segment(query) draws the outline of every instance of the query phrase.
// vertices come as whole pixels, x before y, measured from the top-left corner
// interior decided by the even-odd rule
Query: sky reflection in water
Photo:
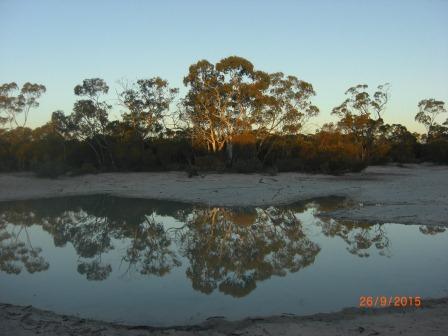
[[[225,316],[230,319],[286,313],[306,314],[335,310],[349,306],[356,306],[360,295],[405,295],[435,297],[448,296],[448,232],[442,227],[410,226],[394,224],[377,225],[355,222],[342,222],[317,217],[317,212],[341,207],[345,202],[339,198],[328,198],[286,206],[261,208],[238,208],[208,207],[171,202],[121,198],[106,196],[85,196],[42,200],[0,203],[0,302],[28,305],[63,313],[127,323],[148,323],[154,325],[186,324],[199,322],[210,316]]]

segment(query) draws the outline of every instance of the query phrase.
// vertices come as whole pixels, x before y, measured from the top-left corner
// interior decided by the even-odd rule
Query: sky
[[[28,126],[37,127],[48,121],[53,111],[58,110],[70,113],[76,98],[72,89],[86,78],[101,77],[111,86],[108,102],[115,103],[119,79],[133,80],[158,76],[168,80],[172,86],[180,88],[180,95],[187,91],[181,82],[190,65],[204,58],[214,63],[227,56],[235,55],[248,58],[258,70],[270,72],[280,71],[312,83],[317,95],[312,99],[322,113],[308,124],[308,131],[313,131],[325,122],[334,121],[331,110],[345,99],[344,92],[355,84],[368,84],[370,89],[388,81],[391,85],[391,98],[384,116],[386,122],[403,124],[413,131],[423,132],[424,128],[413,121],[420,99],[431,98],[448,101],[448,0],[407,0],[273,1],[238,0],[222,1],[187,1],[177,0],[143,1],[83,0],[71,1],[45,0],[0,0],[0,83],[15,81],[19,86],[27,81],[41,83],[48,87],[39,107],[31,112]],[[112,110],[112,119],[120,116],[120,108]]]

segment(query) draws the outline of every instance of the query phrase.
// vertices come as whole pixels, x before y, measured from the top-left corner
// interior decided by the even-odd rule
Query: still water
[[[0,302],[33,306],[65,314],[131,324],[171,325],[198,323],[211,316],[223,316],[229,319],[237,319],[249,316],[265,316],[285,313],[304,314],[334,311],[345,307],[358,305],[360,296],[370,295],[439,297],[448,296],[448,230],[438,227],[393,224],[373,225],[357,222],[345,222],[319,218],[319,212],[344,206],[344,199],[328,198],[279,207],[251,208],[210,207],[170,202],[100,196],[85,196],[41,200],[0,203]]]

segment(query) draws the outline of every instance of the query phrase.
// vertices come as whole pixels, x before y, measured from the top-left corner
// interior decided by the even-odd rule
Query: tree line
[[[442,123],[438,120],[446,113],[445,102],[432,99],[423,99],[416,108],[415,120],[425,126],[426,134],[411,133],[404,125],[385,123],[383,118],[390,96],[390,85],[385,83],[370,91],[368,85],[362,84],[349,88],[345,93],[346,99],[331,111],[339,121],[325,124],[311,135],[302,131],[308,121],[319,114],[319,108],[311,102],[316,93],[311,83],[281,72],[269,73],[256,69],[249,60],[232,55],[214,64],[202,59],[191,66],[183,81],[188,92],[179,98],[179,90],[160,77],[120,83],[117,100],[122,113],[118,120],[111,120],[110,114],[113,107],[105,98],[110,86],[101,78],[85,79],[73,89],[77,99],[71,112],[55,111],[46,125],[33,129],[26,126],[30,111],[39,106],[39,99],[46,91],[45,85],[26,83],[20,88],[16,83],[0,84],[0,171],[35,170],[39,175],[53,177],[63,174],[78,174],[102,171],[144,171],[187,170],[192,176],[199,171],[229,171],[246,173],[261,171],[298,171],[336,173],[361,170],[368,165],[390,162],[402,163],[428,161],[448,164],[448,119]]]

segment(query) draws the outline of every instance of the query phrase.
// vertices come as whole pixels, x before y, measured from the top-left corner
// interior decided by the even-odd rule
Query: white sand
[[[392,166],[377,166],[367,168],[364,172],[337,176],[284,173],[273,176],[254,174],[249,175],[237,174],[208,174],[198,177],[188,178],[184,172],[144,173],[112,173],[74,177],[65,177],[53,180],[35,178],[32,173],[10,174],[0,174],[0,201],[75,195],[100,194],[105,193],[118,196],[161,199],[203,203],[211,205],[275,205],[318,197],[337,195],[347,197],[354,201],[355,206],[349,209],[341,209],[328,214],[336,218],[363,220],[375,222],[434,225],[448,225],[448,166],[408,165],[403,168]]]

